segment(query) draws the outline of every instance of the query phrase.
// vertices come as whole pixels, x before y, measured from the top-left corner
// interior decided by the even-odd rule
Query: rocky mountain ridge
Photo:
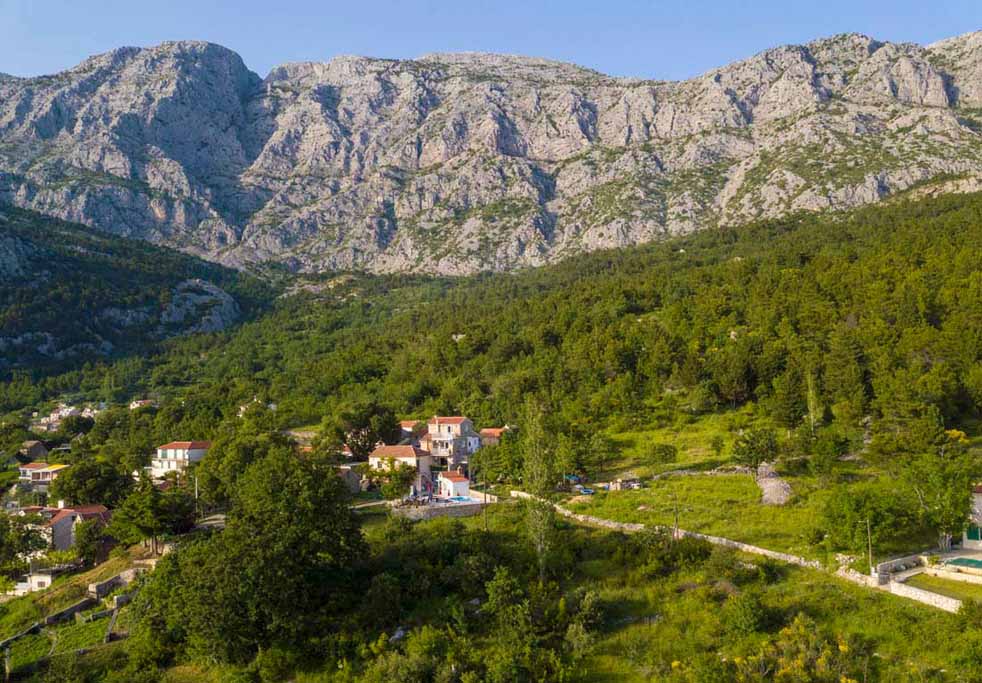
[[[297,63],[276,67],[262,80],[228,49],[202,42],[174,42],[150,48],[122,48],[94,57],[63,73],[37,78],[0,78],[0,200],[119,234],[164,243],[232,266],[273,259],[299,270],[352,269],[460,274],[542,264],[582,251],[639,243],[667,235],[796,211],[843,208],[873,202],[914,187],[975,189],[982,174],[982,33],[971,33],[924,47],[850,34],[772,50],[679,83],[615,78],[573,65],[542,59],[476,53],[430,54],[411,61],[342,56],[325,63]]]

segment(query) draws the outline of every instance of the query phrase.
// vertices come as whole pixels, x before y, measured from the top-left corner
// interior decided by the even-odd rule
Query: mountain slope
[[[129,352],[145,353],[158,341],[185,334],[220,331],[230,325],[256,304],[260,294],[259,285],[246,275],[163,248],[98,232],[85,227],[39,216],[31,212],[0,205],[0,378],[12,369],[55,370]]]
[[[269,258],[299,269],[352,268],[379,272],[416,271],[456,274],[540,264],[592,249],[640,243],[664,235],[792,212],[860,205],[925,182],[972,190],[982,169],[982,37],[972,33],[928,46],[882,43],[861,35],[842,35],[801,46],[783,46],[681,83],[611,78],[587,69],[541,59],[472,53],[427,55],[409,62],[344,56],[325,63],[284,64],[260,80],[230,50],[206,43],[186,42],[114,50],[52,77],[0,80],[0,199],[124,235],[166,244],[235,266]]]

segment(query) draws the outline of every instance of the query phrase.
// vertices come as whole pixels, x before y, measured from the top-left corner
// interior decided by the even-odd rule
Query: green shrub
[[[678,456],[678,450],[674,445],[659,443],[650,445],[648,459],[651,464],[667,464],[677,462]]]

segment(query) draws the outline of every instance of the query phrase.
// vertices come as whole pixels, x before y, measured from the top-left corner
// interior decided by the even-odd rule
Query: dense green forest
[[[19,368],[40,376],[77,366],[89,359],[105,359],[150,351],[158,341],[181,331],[181,325],[161,326],[161,312],[173,298],[175,287],[184,281],[198,279],[210,282],[231,294],[248,317],[269,300],[271,288],[260,280],[165,248],[96,231],[89,228],[2,204],[0,208],[0,377],[7,378]]]
[[[712,231],[639,249],[596,253],[547,268],[451,281],[409,277],[340,276],[311,282],[276,301],[270,312],[227,333],[179,340],[158,354],[141,355],[48,378],[18,375],[0,391],[0,409],[11,412],[70,391],[83,397],[116,399],[150,392],[208,402],[210,417],[187,429],[186,438],[207,438],[221,419],[255,396],[278,404],[273,423],[284,428],[314,422],[346,405],[375,399],[405,417],[464,412],[483,425],[513,421],[525,395],[537,395],[572,429],[650,420],[666,400],[693,414],[757,401],[785,425],[795,426],[808,410],[809,392],[826,416],[853,426],[866,414],[889,420],[933,408],[948,422],[976,415],[982,403],[982,233],[979,222],[982,197],[966,195],[872,208],[834,217],[808,215],[731,230]]]
[[[56,373],[19,371],[0,387],[3,444],[19,443],[25,411],[60,397],[117,402],[152,395],[160,406],[131,411],[119,405],[52,438],[71,442],[71,471],[53,485],[53,494],[72,503],[104,502],[118,511],[107,533],[122,543],[182,538],[140,585],[127,640],[101,654],[53,664],[41,680],[187,681],[722,681],[975,681],[982,661],[982,617],[971,599],[957,616],[839,582],[824,572],[783,566],[651,529],[634,536],[568,525],[543,504],[502,504],[484,518],[414,523],[350,509],[351,496],[333,474],[339,433],[400,418],[466,413],[478,426],[516,424],[516,432],[474,460],[485,478],[625,521],[724,525],[725,535],[805,555],[832,569],[842,560],[864,570],[868,542],[882,554],[948,544],[964,530],[972,482],[981,475],[975,442],[982,398],[982,194],[876,206],[844,214],[808,215],[697,234],[639,248],[590,254],[542,269],[458,279],[344,274],[288,278],[247,290],[269,294],[251,319],[228,331],[156,342],[137,353]],[[749,476],[706,477],[576,501],[555,486],[565,472],[597,478],[631,466],[649,473],[674,468],[678,459],[698,468],[776,460],[798,496],[786,509],[763,509]],[[195,472],[200,501],[186,483],[163,492],[130,476],[156,444],[175,439],[213,439],[214,445]],[[186,536],[197,504],[228,512],[226,529]],[[320,425],[322,437],[312,452],[300,456],[284,429]],[[13,628],[22,603],[0,606],[0,626]]]

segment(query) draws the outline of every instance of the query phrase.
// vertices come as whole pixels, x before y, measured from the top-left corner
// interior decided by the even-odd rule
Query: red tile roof
[[[412,430],[419,424],[419,420],[404,420],[399,422],[401,429]]]
[[[446,416],[444,417],[436,416],[430,419],[428,424],[435,425],[443,424],[452,425],[458,425],[469,418],[461,416]]]
[[[371,454],[371,457],[378,458],[409,459],[414,459],[429,456],[429,452],[417,447],[410,445],[385,445],[377,447]]]
[[[209,449],[211,445],[211,441],[175,441],[157,447],[158,449],[169,450],[190,450]]]
[[[467,477],[459,473],[455,472],[448,472],[441,472],[439,476],[444,479],[455,482],[464,482],[469,481]]]
[[[484,428],[479,431],[481,436],[487,436],[491,437],[500,438],[501,436],[506,430],[505,428]]]
[[[53,511],[57,510],[53,517],[47,522],[47,526],[52,526],[64,519],[77,515],[85,519],[100,519],[107,522],[109,518],[109,511],[104,505],[94,504],[58,509],[45,509]]]
[[[20,469],[34,470],[37,469],[44,469],[48,467],[48,463],[38,462],[31,462],[21,465],[20,464]]]

